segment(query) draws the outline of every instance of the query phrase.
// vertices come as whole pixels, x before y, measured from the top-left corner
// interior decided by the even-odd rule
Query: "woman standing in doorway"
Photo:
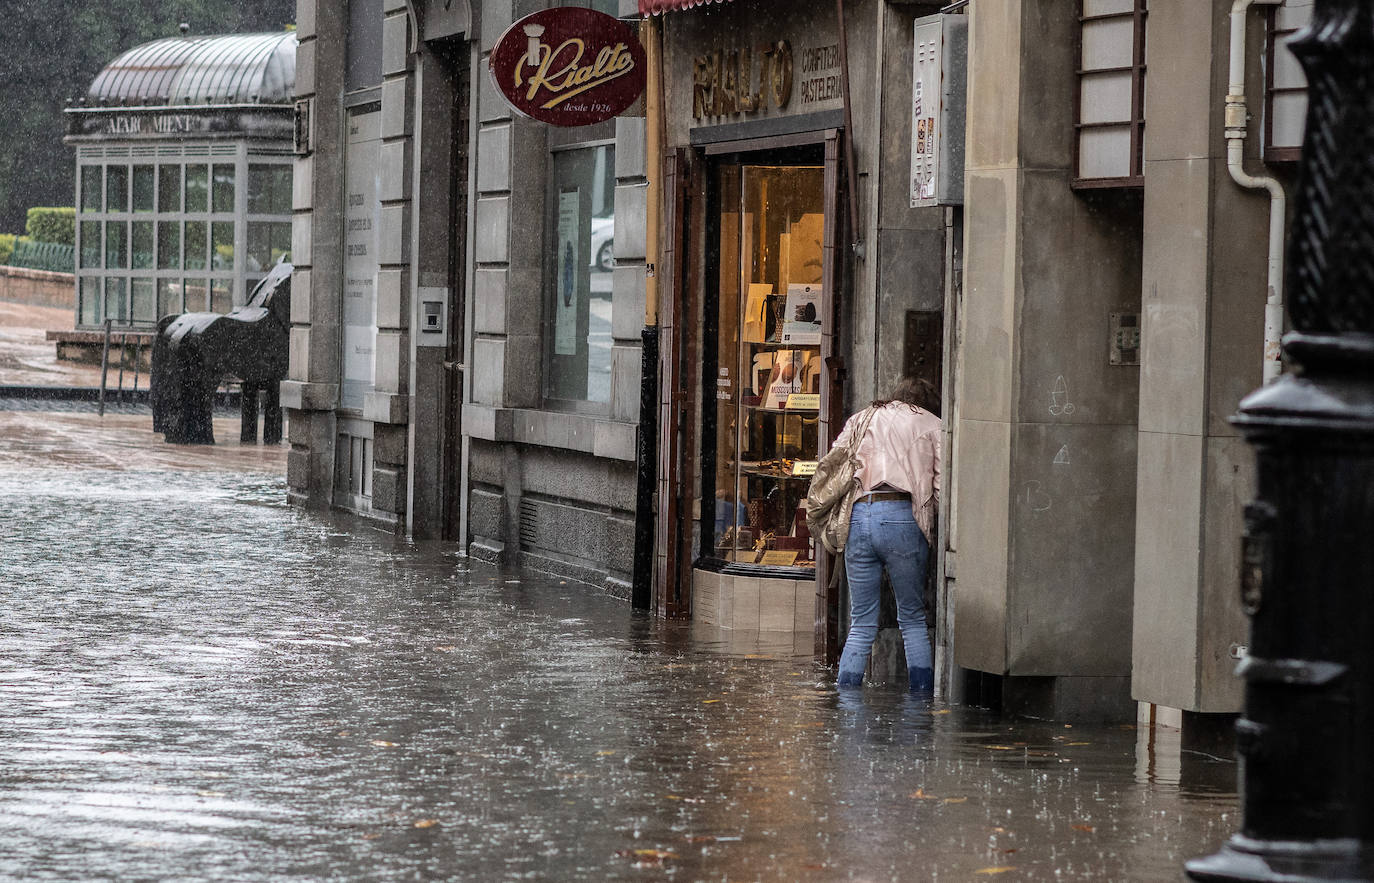
[[[860,686],[878,629],[881,574],[885,568],[896,597],[898,623],[903,636],[910,690],[925,692],[933,691],[933,658],[923,606],[923,592],[940,489],[941,457],[941,420],[934,412],[938,407],[938,393],[929,381],[903,376],[889,398],[873,402],[871,418],[856,450],[858,495],[852,508],[848,538],[843,551],[850,596],[851,625],[840,660],[838,680],[839,687]],[[847,447],[865,412],[850,417],[834,447]]]

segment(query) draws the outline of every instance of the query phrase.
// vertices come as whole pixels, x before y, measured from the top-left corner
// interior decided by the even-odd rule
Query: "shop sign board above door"
[[[567,127],[591,125],[616,117],[634,103],[644,90],[647,70],[645,53],[634,31],[624,22],[594,10],[580,7],[556,7],[531,14],[509,26],[491,51],[488,70],[497,89],[517,112],[542,122]]]

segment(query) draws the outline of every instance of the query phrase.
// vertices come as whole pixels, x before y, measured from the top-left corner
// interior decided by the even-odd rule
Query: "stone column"
[[[1145,172],[1142,351],[1138,445],[1132,692],[1135,699],[1193,712],[1236,712],[1242,687],[1234,675],[1233,651],[1245,642],[1246,624],[1236,599],[1242,507],[1252,490],[1251,455],[1229,421],[1243,395],[1261,382],[1268,201],[1262,194],[1240,188],[1228,175],[1221,117],[1228,82],[1229,0],[1151,4],[1144,164]],[[1257,164],[1261,90],[1253,88],[1250,164]],[[1260,27],[1251,28],[1251,83],[1259,83]]]
[[[414,105],[413,59],[408,50],[412,24],[404,0],[383,0],[382,108],[379,197],[381,205],[378,236],[379,264],[376,297],[377,328],[374,389],[365,396],[363,417],[373,422],[373,459],[372,509],[402,519],[407,510],[407,485],[411,312],[411,173],[413,157]]]
[[[1135,501],[1137,368],[1108,364],[1110,312],[1139,310],[1139,198],[1126,191],[1087,195],[1071,189],[1078,24],[1075,4],[1054,0],[1007,0],[971,4],[965,219],[965,289],[961,306],[952,461],[956,474],[951,520],[959,541],[954,598],[954,657],[961,667],[998,676],[1006,709],[1060,718],[1130,717],[1129,684]]]
[[[331,504],[335,435],[334,408],[337,400],[340,365],[340,288],[334,275],[342,260],[340,238],[329,234],[314,236],[314,219],[342,217],[342,189],[336,185],[343,175],[343,143],[334,133],[341,131],[341,108],[337,99],[343,88],[348,8],[341,0],[297,0],[297,38],[296,93],[309,115],[309,151],[297,159],[294,170],[292,259],[295,269],[292,288],[289,376],[281,385],[281,403],[289,415],[288,498],[324,509]]]

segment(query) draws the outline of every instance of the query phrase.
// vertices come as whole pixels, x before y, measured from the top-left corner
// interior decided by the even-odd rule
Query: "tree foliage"
[[[295,0],[101,0],[0,0],[0,21],[5,22],[5,51],[0,58],[0,90],[6,119],[0,129],[0,230],[19,230],[25,223],[26,210],[33,205],[65,205],[74,203],[74,155],[62,141],[65,130],[64,108],[79,101],[100,69],[125,50],[148,41],[178,34],[179,23],[188,23],[192,35],[278,31],[295,20]]]
[[[33,207],[28,210],[25,230],[28,237],[35,241],[71,245],[75,244],[75,210],[71,207]]]

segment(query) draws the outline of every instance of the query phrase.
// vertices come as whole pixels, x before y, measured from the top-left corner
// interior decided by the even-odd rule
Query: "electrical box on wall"
[[[1110,320],[1110,332],[1109,365],[1135,366],[1140,366],[1141,331],[1140,324],[1140,314],[1136,312],[1113,312],[1109,314]]]
[[[917,18],[914,25],[912,117],[911,124],[911,207],[963,204],[964,144],[967,69],[967,16],[943,14]]]
[[[422,287],[418,289],[416,325],[419,333],[412,335],[416,346],[444,346],[447,342],[446,316],[447,311],[448,289],[440,287]]]

